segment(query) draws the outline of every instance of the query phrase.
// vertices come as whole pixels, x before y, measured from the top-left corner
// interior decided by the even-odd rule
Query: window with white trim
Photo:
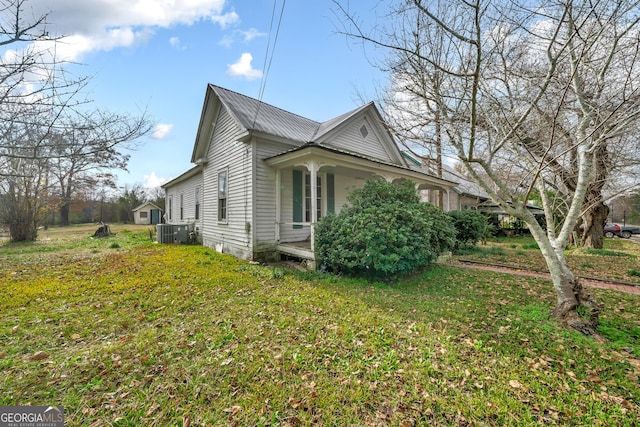
[[[226,169],[218,172],[218,221],[224,222],[228,221],[228,169]]]
[[[200,218],[200,188],[199,186],[195,188],[195,220],[199,220]]]

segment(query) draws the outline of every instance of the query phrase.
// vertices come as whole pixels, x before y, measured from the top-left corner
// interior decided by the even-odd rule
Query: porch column
[[[317,184],[318,162],[312,161],[307,164],[310,173],[311,201],[311,233],[310,237],[311,251],[315,252],[315,226],[318,220],[317,213]]]
[[[280,234],[281,212],[281,169],[277,167],[276,171],[275,182],[275,204],[276,202],[275,211],[275,238],[276,244],[280,244]]]
[[[384,173],[379,173],[373,172],[379,176],[381,176],[385,181],[389,183],[393,183],[394,179],[398,178],[396,176]]]
[[[416,194],[421,202],[422,200],[422,196],[420,188],[420,185],[422,184],[416,183],[414,186]]]

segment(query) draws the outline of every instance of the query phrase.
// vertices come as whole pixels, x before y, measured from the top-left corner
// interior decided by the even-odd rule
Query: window
[[[305,222],[311,222],[312,218],[311,217],[311,190],[310,175],[306,173],[305,178]],[[322,189],[321,178],[318,174],[316,183],[317,185],[317,190],[316,194],[317,198],[316,209],[317,215],[317,219],[320,219],[322,215]]]
[[[168,199],[168,215],[169,221],[172,221],[173,201],[173,197],[171,194]]]
[[[361,132],[362,137],[366,139],[366,136],[367,138],[369,132],[366,126],[366,125],[363,124],[360,129],[360,134]]]
[[[180,213],[180,220],[182,221],[184,218],[184,197],[182,193],[180,195],[180,203],[179,207]]]
[[[311,181],[310,174],[297,170],[293,170],[292,180],[293,202],[293,222],[311,222]],[[335,209],[335,194],[334,196],[335,180],[333,174],[317,175],[316,188],[317,192],[316,199],[316,205],[317,219],[321,218],[323,211],[326,212],[334,213]],[[326,207],[323,203],[323,185],[326,187],[324,196],[326,197]],[[302,224],[295,224],[293,229],[302,228]]]
[[[139,215],[141,219],[147,219],[148,217],[148,212],[144,211],[140,211]]]
[[[303,183],[302,172],[298,170],[293,170],[292,173],[293,209],[293,221],[298,223],[303,221],[303,205],[304,201],[303,196]],[[301,224],[294,224],[292,228],[297,229],[303,228]]]
[[[228,221],[228,170],[223,170],[218,173],[218,221]]]
[[[200,219],[200,187],[196,187],[195,190],[195,219],[198,220]]]

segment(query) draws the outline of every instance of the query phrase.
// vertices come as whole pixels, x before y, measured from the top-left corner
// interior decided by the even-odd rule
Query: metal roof
[[[202,172],[202,165],[197,165],[175,178],[159,186],[164,189],[184,181]]]
[[[245,130],[257,131],[302,143],[318,141],[323,136],[359,112],[373,105],[373,103],[366,104],[342,115],[324,122],[317,122],[247,96],[215,85],[211,84],[209,86],[216,94],[228,110]]]
[[[311,120],[230,90],[214,85],[209,85],[212,89],[241,126],[248,130],[260,131],[270,135],[277,136],[304,143],[310,141],[321,124]]]

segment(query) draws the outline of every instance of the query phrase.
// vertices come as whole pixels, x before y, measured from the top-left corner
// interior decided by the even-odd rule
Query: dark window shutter
[[[327,181],[326,185],[327,189],[327,213],[335,213],[335,207],[334,174],[327,174]]]
[[[293,176],[292,174],[293,182],[293,222],[303,222],[303,179],[302,172],[297,170],[293,170]],[[294,225],[293,228],[298,229],[302,228],[302,225]]]

